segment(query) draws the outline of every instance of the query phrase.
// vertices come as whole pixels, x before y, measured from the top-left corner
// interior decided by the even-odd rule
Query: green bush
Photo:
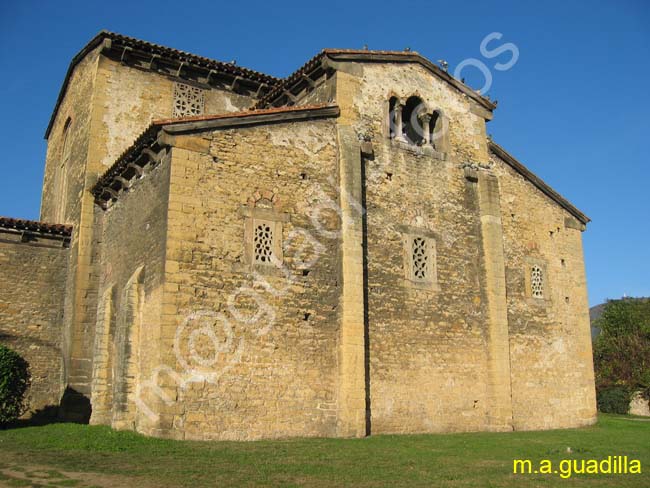
[[[25,394],[30,385],[30,380],[29,365],[22,357],[12,350],[0,344],[0,425],[4,425],[16,419],[24,412],[25,406]]]
[[[631,393],[627,388],[620,386],[616,386],[597,390],[597,399],[598,411],[605,413],[628,414],[629,406],[631,398]]]
[[[626,298],[618,300],[611,300],[606,303],[602,315],[593,324],[602,330],[594,345],[594,366],[599,409],[603,412],[627,413],[631,392],[640,391],[645,398],[650,398],[650,298]],[[624,399],[627,403],[623,408]]]

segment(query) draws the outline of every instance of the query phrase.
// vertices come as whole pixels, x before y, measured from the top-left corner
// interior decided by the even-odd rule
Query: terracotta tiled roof
[[[196,65],[204,68],[226,73],[271,86],[279,83],[279,79],[266,74],[229,63],[223,62],[171,48],[123,35],[103,30],[90,40],[72,60],[67,71],[45,134],[46,139],[49,135],[56,115],[65,94],[73,71],[77,64],[88,54],[102,43],[105,39],[109,39],[114,45],[145,51],[164,58]]]
[[[324,57],[326,50],[323,50],[310,59],[304,64],[290,75],[277,84],[275,88],[273,89],[255,104],[253,108],[260,109],[265,107],[286,88],[292,85],[292,83],[300,79],[302,75],[310,71],[319,64],[322,58]]]
[[[0,228],[38,232],[69,237],[72,233],[72,226],[60,224],[51,224],[38,221],[0,217]]]
[[[95,38],[108,38],[125,45],[140,48],[162,56],[172,57],[180,61],[189,62],[207,67],[221,70],[250,79],[270,84],[280,81],[279,79],[267,74],[230,63],[223,62],[194,54],[131,37],[116,33],[103,30]]]
[[[197,121],[204,121],[229,118],[249,117],[253,116],[273,114],[287,112],[294,112],[314,110],[332,106],[327,104],[313,104],[309,105],[304,105],[275,107],[260,109],[252,109],[243,111],[206,115],[191,116],[178,118],[161,119],[152,121],[152,125],[167,125],[179,123],[183,123]]]

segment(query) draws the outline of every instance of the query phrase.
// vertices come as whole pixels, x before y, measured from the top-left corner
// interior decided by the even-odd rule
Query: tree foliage
[[[601,317],[596,320],[594,325],[602,330],[594,345],[594,363],[596,379],[596,386],[599,397],[599,404],[614,390],[627,392],[629,401],[629,395],[636,391],[641,391],[645,398],[650,398],[650,298],[626,298],[621,300],[610,300],[605,306]]]
[[[16,352],[0,344],[0,425],[6,424],[16,419],[24,412],[25,404],[25,394],[30,385],[30,376],[28,363]]]

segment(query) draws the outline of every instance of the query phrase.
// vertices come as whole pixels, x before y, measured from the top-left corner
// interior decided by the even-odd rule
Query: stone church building
[[[32,415],[52,411],[65,418],[178,439],[250,439],[295,436],[364,436],[369,434],[566,428],[593,424],[596,414],[588,306],[581,236],[589,219],[485,134],[496,105],[413,51],[324,50],[284,79],[113,33],[100,32],[72,59],[46,132],[47,148],[40,222],[0,217],[0,341],[19,351],[30,362],[34,381],[29,398]]]

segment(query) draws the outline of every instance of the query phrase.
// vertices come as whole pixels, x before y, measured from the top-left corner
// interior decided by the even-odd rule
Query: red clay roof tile
[[[53,224],[30,220],[5,217],[0,217],[0,228],[31,231],[71,237],[72,230],[72,226],[61,224]]]

